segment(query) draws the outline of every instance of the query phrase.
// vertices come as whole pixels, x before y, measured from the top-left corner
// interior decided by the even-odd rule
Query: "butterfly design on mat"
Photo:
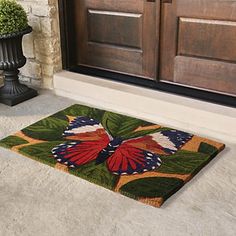
[[[161,166],[162,162],[160,155],[171,155],[175,153],[188,141],[192,138],[191,134],[173,129],[172,130],[158,131],[151,134],[135,138],[125,140],[118,137],[112,137],[106,129],[102,125],[102,124],[94,119],[87,117],[77,117],[72,121],[64,132],[63,135],[67,142],[59,145],[52,149],[53,157],[60,163],[66,165],[71,168],[79,167],[93,161],[98,165],[105,162],[109,171],[116,175],[127,175],[138,174],[154,170]]]

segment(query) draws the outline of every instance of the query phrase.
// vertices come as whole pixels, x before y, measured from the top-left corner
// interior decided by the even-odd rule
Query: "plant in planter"
[[[4,85],[0,89],[0,102],[8,105],[12,106],[29,99],[37,95],[36,91],[20,83],[18,77],[19,71],[18,69],[22,67],[26,64],[26,59],[23,54],[22,45],[22,39],[25,34],[32,32],[32,28],[28,25],[28,21],[26,13],[22,7],[14,0],[0,0],[0,70],[3,70],[4,81]]]

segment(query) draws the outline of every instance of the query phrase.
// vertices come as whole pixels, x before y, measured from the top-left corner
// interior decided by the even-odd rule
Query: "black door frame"
[[[210,102],[229,106],[236,107],[236,97],[232,96],[204,90],[200,89],[187,87],[183,85],[170,83],[166,81],[153,81],[137,77],[109,71],[82,66],[76,65],[75,52],[76,43],[74,35],[75,31],[73,21],[73,15],[70,13],[73,12],[73,1],[63,0],[58,0],[59,4],[60,29],[61,37],[61,43],[62,59],[63,69],[70,71],[79,73],[87,75],[96,76],[107,79],[118,81],[125,83],[134,84],[138,86],[149,88],[156,90],[168,92],[198,99]]]

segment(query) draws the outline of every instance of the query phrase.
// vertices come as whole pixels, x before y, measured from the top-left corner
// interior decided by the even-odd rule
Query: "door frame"
[[[223,105],[229,106],[236,107],[236,97],[215,92],[211,91],[207,91],[202,89],[188,87],[180,84],[176,84],[165,81],[159,80],[154,81],[145,79],[142,78],[109,71],[82,66],[76,65],[76,60],[74,46],[72,45],[76,45],[75,36],[74,38],[75,32],[72,13],[71,15],[73,7],[73,2],[65,0],[58,0],[59,8],[60,27],[61,41],[62,63],[63,69],[66,70],[87,75],[99,77],[111,80],[119,81],[125,83],[134,84],[138,86],[149,88],[156,90],[177,94],[206,101]],[[157,74],[159,74],[159,70],[157,68]],[[159,27],[161,26],[161,22],[159,22]],[[159,49],[160,47],[160,40],[159,42]],[[159,61],[159,58],[156,59]]]

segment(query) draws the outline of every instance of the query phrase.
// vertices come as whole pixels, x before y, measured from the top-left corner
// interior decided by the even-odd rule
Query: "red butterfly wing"
[[[107,146],[110,141],[109,137],[105,130],[99,122],[93,119],[86,117],[78,117],[73,120],[63,134],[63,135],[69,142],[59,145],[52,149],[52,154],[53,152],[54,157],[57,161],[70,167],[75,167],[83,165],[88,163],[96,159],[98,155],[101,151],[103,149]]]
[[[160,166],[161,162],[160,155],[169,155],[173,154],[179,150],[184,144],[192,138],[192,135],[181,131],[173,130],[168,130],[164,131],[158,132],[148,135],[138,138],[125,141],[117,148],[115,152],[107,161],[107,165],[109,170],[115,174],[120,175],[128,175],[146,172],[149,171],[154,170]]]
[[[107,166],[110,171],[117,175],[128,175],[141,173],[153,170],[157,168],[161,165],[161,160],[159,156],[159,155],[150,152],[145,150],[134,147],[133,147],[127,143],[123,143],[117,148],[115,152],[107,161]]]
[[[52,150],[54,157],[57,161],[70,167],[77,167],[88,163],[96,159],[99,153],[102,149],[106,147],[109,142],[108,140],[101,140],[99,141],[75,142],[71,142],[59,145],[53,149]]]

